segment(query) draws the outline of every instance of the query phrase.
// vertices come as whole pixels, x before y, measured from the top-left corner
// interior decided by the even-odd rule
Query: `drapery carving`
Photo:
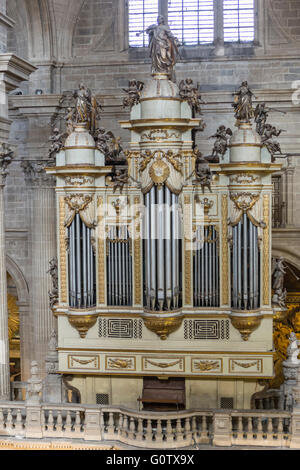
[[[181,160],[181,154],[175,154],[171,149],[166,152],[161,150],[157,150],[153,152],[146,150],[141,156],[142,159],[140,163],[141,182],[143,195],[149,192],[154,185],[161,186],[164,184],[168,187],[170,191],[177,195],[181,192],[183,183],[182,180],[183,173]]]
[[[72,223],[76,214],[79,213],[80,217],[87,227],[91,229],[95,229],[97,225],[95,218],[94,204],[92,204],[93,196],[89,195],[81,194],[73,194],[69,196],[65,196],[66,210],[65,219],[64,223],[65,227],[69,227]]]
[[[261,204],[257,203],[259,201],[260,195],[259,193],[242,192],[240,193],[231,193],[230,196],[229,217],[228,224],[232,227],[236,226],[240,221],[244,213],[246,213],[252,223],[259,228],[265,228],[265,224],[262,219],[261,210]]]

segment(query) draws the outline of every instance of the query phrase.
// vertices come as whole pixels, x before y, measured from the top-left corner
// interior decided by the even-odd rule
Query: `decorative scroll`
[[[133,367],[133,360],[131,359],[124,359],[116,358],[118,359],[109,358],[108,361],[108,367],[112,369],[128,369]]]
[[[222,199],[222,305],[228,305],[229,301],[229,290],[228,275],[229,277],[228,270],[229,257],[228,248],[228,228],[227,224],[228,214],[228,196],[225,194],[223,194]]]
[[[60,268],[60,295],[62,303],[67,303],[67,277],[66,254],[66,239],[65,216],[65,201],[63,195],[59,200],[59,229],[60,251],[60,264],[59,262]]]
[[[153,129],[146,133],[146,132],[141,135],[141,140],[143,141],[147,141],[159,142],[165,140],[167,140],[173,137],[177,139],[181,138],[180,137],[180,133],[178,132],[169,132],[168,130],[164,129]]]
[[[65,196],[66,207],[66,211],[65,226],[69,227],[72,223],[76,214],[79,213],[82,220],[89,229],[95,229],[97,224],[94,218],[94,208],[93,204],[91,204],[93,200],[93,196],[89,195],[79,194],[73,194],[69,196]]]
[[[271,292],[270,287],[270,229],[269,231],[270,225],[270,199],[268,194],[263,195],[263,213],[264,221],[266,228],[263,232],[263,305],[270,305],[270,296]]]
[[[99,216],[98,214],[98,226],[99,230],[98,237],[98,304],[105,304],[105,241],[104,212],[104,200],[102,196],[98,196],[97,203]]]

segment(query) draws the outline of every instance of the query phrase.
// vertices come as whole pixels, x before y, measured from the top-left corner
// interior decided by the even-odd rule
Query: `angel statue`
[[[179,85],[179,95],[183,100],[187,101],[192,109],[193,115],[194,116],[196,116],[196,114],[202,114],[201,111],[201,104],[206,104],[206,102],[202,100],[202,98],[199,89],[199,85],[195,87],[191,78],[187,78],[186,80],[182,80]]]
[[[128,107],[132,108],[134,105],[139,103],[140,101],[141,92],[144,86],[144,83],[134,79],[129,81],[127,89],[123,89],[127,94],[123,101],[123,108]]]
[[[147,28],[146,32],[149,36],[150,55],[152,59],[152,73],[167,73],[170,77],[177,60],[177,56],[179,53],[178,49],[179,43],[177,39],[172,33],[169,27],[165,23],[164,17],[160,15],[157,20],[157,24],[153,24]]]
[[[78,89],[74,91],[73,96],[75,99],[75,106],[74,119],[76,123],[87,123],[90,130],[93,136],[96,129],[96,122],[100,117],[100,112],[102,108],[96,97],[92,95],[91,90],[81,83]]]
[[[219,126],[219,127],[214,135],[209,138],[216,138],[214,145],[212,154],[212,158],[214,158],[217,160],[221,157],[223,161],[223,159],[228,147],[228,138],[232,136],[232,132],[230,128],[227,128],[223,125]]]
[[[238,121],[243,122],[249,122],[254,116],[254,111],[252,103],[252,100],[254,96],[248,85],[248,81],[243,81],[238,91],[232,94],[235,97],[233,106],[235,110],[235,116]]]
[[[50,161],[55,161],[56,154],[60,152],[64,145],[64,140],[66,136],[66,133],[60,133],[59,129],[54,127],[52,136],[50,136],[49,140],[51,143],[51,145],[48,152]]]
[[[284,263],[284,259],[285,258],[281,257],[280,258],[276,260],[275,266],[273,270],[273,283],[272,287],[274,291],[274,293],[272,299],[273,304],[276,304],[283,308],[285,307],[286,291],[286,289],[284,289],[284,280],[286,272],[286,267]]]
[[[264,133],[262,136],[262,142],[263,144],[268,150],[272,156],[272,160],[274,161],[274,155],[277,154],[282,154],[281,146],[280,143],[273,137],[278,137],[283,131],[284,130],[279,130],[274,126],[270,124],[266,124],[264,128]]]
[[[194,153],[196,157],[195,170],[195,174],[196,178],[193,182],[193,184],[200,184],[203,194],[205,191],[205,187],[207,187],[208,188],[210,192],[212,192],[211,188],[212,178],[213,176],[208,163],[207,161],[197,147],[194,149]]]

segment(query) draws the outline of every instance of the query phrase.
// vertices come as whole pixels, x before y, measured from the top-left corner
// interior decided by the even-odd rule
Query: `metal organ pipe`
[[[259,296],[259,260],[260,258],[258,242],[258,230],[248,217],[245,212],[242,218],[239,222],[233,229],[232,252],[231,261],[232,259],[232,307],[241,310],[251,310],[259,308],[260,301]]]
[[[69,301],[70,307],[81,309],[91,307],[95,305],[95,297],[96,299],[94,282],[95,274],[95,257],[92,246],[91,239],[91,229],[87,227],[81,219],[80,214],[76,214],[73,221],[68,229],[69,241]]]
[[[196,241],[194,257],[194,306],[199,307],[215,307],[219,306],[219,262],[218,237],[214,226],[207,227],[199,227],[196,231]]]
[[[145,306],[154,311],[173,310],[179,307],[179,297],[180,287],[179,282],[180,276],[179,272],[180,268],[180,248],[179,239],[180,222],[178,212],[178,197],[174,194],[165,186],[161,187],[153,187],[148,194],[146,194],[144,200],[146,208],[146,212],[144,221],[145,225],[144,256],[144,270]],[[146,238],[149,234],[149,240]]]
[[[119,306],[126,305],[128,306],[132,304],[132,269],[130,245],[130,239],[128,235],[128,226],[110,226],[108,232],[108,237],[107,242],[109,249],[107,255],[107,269],[108,273],[107,280],[108,305]]]

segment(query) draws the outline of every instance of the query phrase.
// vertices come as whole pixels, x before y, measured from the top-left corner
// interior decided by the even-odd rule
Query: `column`
[[[5,229],[4,222],[5,224],[4,211],[4,197],[3,193],[4,191],[5,181],[7,174],[7,167],[12,158],[7,155],[9,154],[0,153],[0,400],[6,401],[10,399],[10,378],[9,355],[8,323],[7,291],[6,257],[5,246]]]
[[[45,375],[45,362],[48,350],[48,344],[51,336],[51,332],[57,327],[55,318],[49,304],[49,293],[52,289],[52,280],[50,274],[48,273],[50,260],[57,256],[56,231],[55,177],[45,174],[46,161],[29,163],[27,160],[23,168],[25,173],[25,177],[30,190],[31,208],[31,257],[32,261],[31,290],[31,295],[30,299],[33,323],[34,357],[38,362],[42,377]]]

